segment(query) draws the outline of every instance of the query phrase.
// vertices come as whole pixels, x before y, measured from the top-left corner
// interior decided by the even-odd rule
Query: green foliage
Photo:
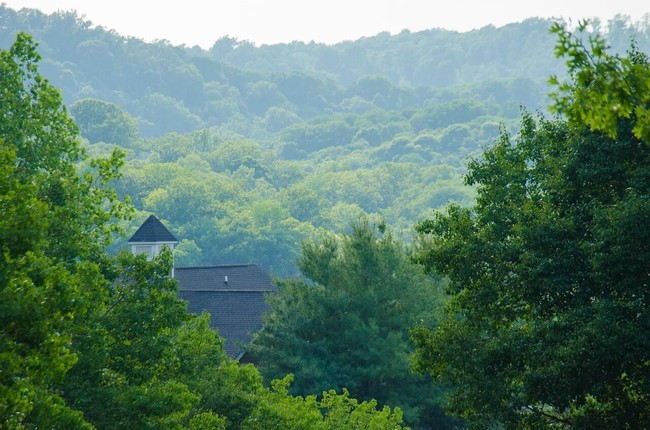
[[[467,184],[477,186],[477,204],[471,209],[454,206],[417,226],[423,242],[417,258],[428,270],[449,276],[448,293],[452,295],[444,321],[436,328],[419,325],[411,334],[417,346],[416,367],[451,385],[450,411],[465,417],[473,428],[643,428],[650,425],[650,365],[648,333],[650,318],[646,296],[649,229],[647,221],[650,150],[639,125],[646,120],[634,114],[646,108],[634,91],[623,97],[617,79],[611,79],[612,64],[633,64],[636,76],[647,80],[648,61],[634,51],[627,61],[606,56],[599,41],[591,46],[595,51],[586,51],[570,36],[557,28],[560,53],[568,55],[573,82],[559,87],[556,108],[568,115],[568,121],[550,121],[524,114],[519,135],[513,142],[505,131],[497,143],[469,165]],[[609,67],[592,69],[594,58],[608,62]],[[629,106],[628,114],[616,115],[618,105]]]
[[[252,365],[242,366],[226,357],[219,335],[211,328],[209,315],[194,316],[187,312],[186,303],[177,297],[176,282],[171,278],[172,256],[168,250],[149,262],[144,255],[134,256],[125,251],[111,258],[103,251],[120,222],[126,222],[131,211],[128,203],[121,203],[107,183],[118,176],[125,154],[116,150],[107,159],[84,160],[75,125],[67,115],[58,92],[38,73],[35,45],[30,37],[21,33],[9,51],[0,51],[0,261],[0,427],[10,429],[42,428],[107,429],[239,429],[254,416],[261,429],[278,420],[264,415],[262,407],[279,410],[286,405],[286,422],[279,428],[288,428],[304,400],[290,397],[285,390],[272,391],[262,385],[262,377]],[[349,419],[361,414],[380,428],[400,428],[400,412],[378,411],[350,401]],[[304,426],[317,429],[325,419],[318,405],[312,402]],[[263,222],[276,215],[276,205],[254,211]]]
[[[586,43],[584,39],[588,23],[583,21],[578,28],[578,34],[574,35],[559,24],[555,24],[551,31],[557,35],[558,41],[555,51],[558,57],[567,57],[566,63],[571,81],[560,83],[557,77],[551,78],[551,82],[558,88],[552,95],[555,110],[565,115],[575,124],[587,124],[595,130],[599,130],[611,137],[616,137],[618,123],[625,119],[632,119],[635,137],[645,142],[650,142],[650,73],[647,56],[638,50],[637,46],[634,42],[626,57],[609,54],[606,40],[597,34],[588,36]]]
[[[106,223],[113,217],[126,217],[129,208],[116,200],[114,192],[104,186],[115,177],[123,156],[118,150],[110,159],[91,161],[91,171],[82,176],[77,173],[75,163],[82,159],[83,153],[77,143],[77,128],[67,115],[59,93],[38,73],[36,45],[28,35],[19,34],[11,49],[0,52],[0,173],[0,239],[0,351],[2,367],[0,374],[0,421],[9,428],[40,427],[88,427],[81,414],[68,408],[53,387],[79,359],[71,347],[71,330],[76,318],[87,313],[90,304],[84,301],[84,289],[93,290],[102,278],[98,274],[98,265],[102,264],[102,247],[107,243],[114,228]]]
[[[174,132],[188,132],[199,129],[203,126],[201,118],[195,114],[181,101],[167,95],[158,93],[154,93],[143,97],[138,106],[134,109],[134,113],[141,117],[141,131],[143,135],[150,136]]]
[[[156,368],[164,351],[169,343],[169,329],[178,326],[187,316],[182,303],[176,298],[174,281],[169,278],[169,255],[166,262],[160,258],[152,264],[147,263],[143,255],[136,258],[124,252],[116,262],[116,267],[110,269],[118,277],[108,285],[108,280],[93,294],[86,292],[86,299],[94,304],[92,310],[84,316],[79,316],[75,328],[73,347],[79,358],[77,365],[69,371],[60,388],[69,404],[84,412],[84,416],[100,428],[123,428],[133,425],[142,427],[162,417],[185,407],[165,399],[166,393],[178,393],[178,401],[185,405],[189,403],[187,390],[169,380],[156,381]]]
[[[281,380],[274,380],[272,384],[273,388],[266,396],[261,398],[261,403],[254,413],[243,423],[242,428],[249,430],[256,430],[296,428],[310,430],[370,429],[377,430],[397,430],[409,427],[402,427],[402,414],[399,408],[392,410],[386,406],[379,410],[376,401],[360,402],[349,397],[349,392],[344,389],[340,395],[333,390],[322,393],[322,397],[319,402],[314,394],[306,397],[297,396],[293,397],[288,395],[289,385],[293,378],[291,374]]]
[[[467,100],[460,100],[437,105],[426,110],[419,111],[411,117],[410,122],[415,131],[420,131],[430,129],[443,128],[453,124],[460,124],[469,122],[475,118],[487,114],[487,106],[480,103]]]
[[[334,46],[296,44],[260,47],[226,38],[210,52],[122,38],[69,13],[15,12],[0,4],[2,46],[9,46],[14,29],[32,28],[38,33],[46,60],[42,64],[70,101],[81,100],[71,108],[94,153],[107,155],[106,160],[84,160],[75,125],[67,116],[58,92],[37,72],[35,44],[24,34],[0,58],[0,355],[0,417],[7,428],[112,426],[99,407],[119,412],[118,427],[264,428],[306,426],[359,427],[397,423],[372,403],[400,405],[411,423],[440,398],[420,386],[405,394],[415,377],[407,374],[405,328],[419,321],[391,313],[388,304],[424,312],[435,307],[436,295],[412,294],[420,299],[406,305],[384,267],[401,267],[403,255],[389,250],[395,243],[376,232],[305,247],[301,270],[314,283],[287,282],[277,302],[277,340],[300,353],[300,361],[283,354],[287,364],[272,377],[296,373],[296,386],[266,390],[256,369],[224,359],[220,341],[204,317],[188,317],[166,277],[169,261],[147,263],[124,255],[111,262],[102,251],[119,225],[126,226],[130,210],[107,185],[124,168],[118,195],[132,194],[137,209],[157,212],[184,240],[178,250],[184,264],[255,261],[277,274],[292,274],[300,240],[311,239],[319,226],[343,231],[351,218],[366,214],[407,230],[430,207],[471,200],[474,191],[460,187],[461,160],[503,131],[499,143],[480,160],[470,163],[469,182],[479,189],[476,210],[451,207],[447,215],[420,225],[439,240],[419,255],[424,264],[450,275],[449,291],[455,294],[447,319],[434,331],[428,315],[414,331],[420,367],[458,386],[451,406],[480,427],[498,422],[538,428],[553,422],[586,428],[648,425],[647,327],[647,220],[648,65],[640,49],[634,45],[627,57],[609,54],[599,36],[574,37],[558,25],[552,29],[560,41],[556,53],[568,57],[568,84],[556,77],[555,110],[568,116],[569,124],[524,118],[520,138],[513,145],[507,136],[518,128],[511,120],[519,102],[536,108],[543,97],[540,79],[558,70],[543,57],[548,23],[542,20],[454,35],[441,31],[383,35]],[[635,32],[638,46],[647,46],[647,31],[619,20],[609,27],[608,42]],[[344,392],[331,398],[332,408],[308,395],[344,385],[366,402],[351,401]],[[190,131],[210,125],[213,129],[138,140],[126,111],[135,113],[145,135]],[[394,273],[424,289],[427,283],[405,269]],[[340,348],[344,345],[367,345],[363,352]],[[130,147],[128,159],[111,144]],[[363,343],[384,337],[382,345]]]
[[[260,46],[230,38],[222,38],[209,50],[185,46],[174,46],[164,40],[150,43],[119,35],[70,12],[57,12],[47,15],[33,9],[15,10],[2,5],[3,33],[0,37],[0,46],[9,46],[16,32],[28,31],[41,43],[45,69],[68,103],[90,98],[114,103],[137,117],[144,136],[160,136],[167,132],[186,132],[202,127],[226,126],[251,138],[259,131],[250,126],[261,118],[267,122],[266,130],[276,133],[291,123],[299,123],[324,114],[347,112],[361,113],[378,108],[388,111],[417,110],[455,100],[490,101],[500,105],[502,113],[509,109],[508,116],[516,115],[519,105],[523,104],[532,111],[544,107],[547,90],[543,87],[547,77],[562,71],[562,64],[552,56],[553,37],[547,32],[552,20],[532,19],[499,28],[489,26],[469,32],[459,33],[438,29],[395,35],[384,34],[333,45],[296,43]],[[607,35],[608,42],[623,50],[630,36],[636,37],[641,50],[648,50],[650,39],[645,22],[632,22],[629,17],[619,16],[594,27]],[[277,119],[278,108],[284,110],[278,124],[266,120],[269,108]]]
[[[70,106],[70,111],[74,119],[75,123],[79,126],[80,134],[92,143],[97,143],[101,142],[115,144],[127,148],[131,147],[138,137],[137,123],[134,119],[114,104],[95,99],[84,99],[76,102]]]
[[[452,201],[464,204],[472,200],[472,191],[462,188],[463,160],[496,138],[500,124],[515,133],[520,96],[532,109],[541,106],[545,91],[542,78],[557,70],[552,61],[539,54],[548,42],[547,21],[524,22],[504,29],[484,29],[467,35],[436,31],[380,36],[332,46],[297,44],[257,47],[249,43],[225,38],[209,51],[157,42],[148,43],[104,30],[71,13],[16,12],[2,6],[3,25],[7,27],[0,40],[16,29],[31,29],[41,42],[46,73],[62,88],[85,137],[89,138],[88,153],[105,155],[115,142],[128,151],[123,178],[115,185],[121,196],[130,195],[137,210],[157,213],[180,237],[196,244],[183,259],[194,263],[255,262],[281,276],[298,273],[295,262],[301,240],[311,238],[318,227],[341,231],[358,215],[381,216],[408,240],[413,234],[412,223],[423,219],[428,210]],[[270,201],[280,202],[288,211],[275,211],[282,219],[259,215]],[[127,112],[136,119],[144,138],[130,138],[132,129]],[[642,34],[642,30],[625,23],[618,31]],[[450,177],[438,178],[437,171],[453,171]],[[503,55],[496,42],[508,47],[510,55]],[[100,112],[87,118],[78,109]],[[115,251],[124,245],[118,241],[110,250]]]
[[[174,258],[176,266],[180,267],[185,266],[196,266],[200,265],[202,250],[198,247],[194,241],[183,239],[177,245],[174,250]]]
[[[349,143],[354,135],[354,129],[346,122],[344,118],[329,118],[324,121],[317,121],[307,124],[300,124],[289,127],[283,130],[282,135],[282,140],[288,143],[295,145],[298,150],[305,153],[310,153],[333,146],[346,145]]]
[[[432,383],[409,372],[409,352],[408,329],[418,321],[435,324],[435,308],[440,305],[434,281],[422,274],[409,261],[404,248],[385,228],[384,224],[373,228],[365,221],[353,225],[351,233],[340,238],[326,235],[319,242],[305,242],[299,262],[300,270],[308,281],[297,280],[281,282],[278,294],[268,297],[271,310],[265,319],[264,326],[253,341],[252,352],[259,360],[259,368],[269,380],[290,373],[296,376],[291,392],[301,395],[346,388],[357,398],[368,401],[375,398],[380,405],[391,404],[403,409],[408,422],[430,425],[438,420],[438,425],[445,425],[435,403],[441,401]]]
[[[350,398],[347,390],[343,390],[343,394],[337,395],[335,391],[331,390],[323,394],[323,398],[319,406],[325,410],[325,419],[323,428],[328,430],[345,429],[351,430],[356,429],[389,430],[402,428],[402,411],[397,407],[392,413],[389,407],[385,406],[380,410],[377,410],[377,402],[374,400],[359,403],[357,400]]]

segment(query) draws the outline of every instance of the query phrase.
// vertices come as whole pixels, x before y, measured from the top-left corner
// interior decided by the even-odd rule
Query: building
[[[208,311],[211,315],[211,326],[217,329],[220,335],[225,341],[224,347],[229,357],[242,361],[248,361],[243,348],[250,340],[253,333],[261,328],[263,315],[269,308],[265,300],[265,295],[277,291],[269,275],[257,265],[251,264],[224,265],[189,267],[176,267],[172,269],[172,276],[179,281],[179,296],[188,302],[188,307],[191,312],[199,314]],[[133,235],[128,242],[134,254],[147,253],[148,259],[152,259],[166,246],[173,249],[178,242],[165,226],[152,214]]]
[[[276,291],[269,275],[255,264],[241,264],[198,267],[178,267],[175,271],[175,277],[179,282],[179,296],[189,302],[189,310],[194,313],[200,313],[206,311],[211,314],[211,325],[216,328],[225,340],[225,349],[230,358],[246,361],[241,347],[250,341],[251,334],[260,329],[262,325],[262,316],[268,309],[265,299],[266,294]]]

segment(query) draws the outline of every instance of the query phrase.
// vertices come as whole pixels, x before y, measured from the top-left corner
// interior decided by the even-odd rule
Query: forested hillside
[[[526,104],[533,109],[546,106],[544,85],[548,76],[563,70],[552,54],[553,40],[548,31],[550,21],[533,19],[501,28],[488,27],[467,33],[433,30],[414,33],[404,32],[395,36],[383,34],[359,40],[332,45],[297,43],[259,46],[227,37],[219,40],[207,51],[197,47],[173,46],[164,41],[149,44],[108,31],[72,13],[60,13],[48,16],[34,10],[18,12],[3,6],[1,10],[3,30],[0,41],[3,46],[9,46],[17,31],[27,31],[39,41],[45,69],[52,82],[63,90],[64,100],[69,104],[81,98],[95,97],[118,104],[131,114],[157,125],[145,130],[157,136],[167,131],[181,132],[192,126],[209,127],[221,125],[239,114],[249,119],[263,115],[270,106],[284,107],[304,120],[317,115],[365,107],[395,110],[421,107],[428,103],[461,98],[491,98],[500,103]],[[159,103],[158,96],[165,96],[165,107],[178,115],[178,123],[170,124],[158,117],[161,112],[150,112],[153,97]],[[353,104],[357,98],[364,102],[361,107]],[[441,91],[456,86],[453,91]],[[187,110],[185,119],[180,113]]]
[[[339,232],[361,215],[384,220],[406,239],[412,236],[414,223],[451,201],[469,205],[474,191],[461,185],[466,161],[497,138],[500,127],[515,134],[521,106],[532,112],[546,109],[549,76],[564,73],[563,63],[555,58],[549,20],[533,19],[499,28],[489,27],[465,33],[435,29],[415,33],[383,34],[333,45],[302,43],[257,46],[225,36],[208,49],[172,45],[165,41],[150,43],[123,37],[66,11],[48,16],[34,10],[15,11],[0,5],[0,47],[9,47],[19,30],[33,34],[43,58],[40,69],[62,93],[92,155],[108,154],[115,145],[128,150],[124,176],[117,186],[121,195],[130,195],[139,214],[128,228],[134,229],[151,211],[159,215],[182,240],[178,264],[255,262],[278,275],[296,274],[295,260],[302,240],[313,237],[322,228]],[[650,45],[648,26],[621,18],[601,25],[616,50],[624,50],[633,34],[642,49]],[[117,241],[114,251],[124,245]]]
[[[642,429],[650,427],[650,321],[648,302],[650,239],[650,65],[647,22],[633,25],[622,17],[602,27],[582,23],[575,28],[538,20],[461,34],[436,30],[374,37],[330,46],[302,43],[260,47],[226,38],[209,50],[127,39],[68,13],[50,15],[0,6],[0,383],[0,424],[1,428],[322,430],[467,428],[474,429]],[[125,249],[124,238],[152,211],[182,240],[173,253],[179,265],[257,262],[277,276],[278,292],[268,298],[264,326],[247,346],[257,366],[229,360],[207,314],[192,315],[178,295],[168,248],[150,261]],[[554,43],[538,52],[550,32]]]

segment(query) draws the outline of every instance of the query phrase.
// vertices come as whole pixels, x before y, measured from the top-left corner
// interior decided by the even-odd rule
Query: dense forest
[[[0,46],[9,47],[18,31],[30,32],[39,44],[42,73],[58,88],[75,119],[91,155],[107,155],[116,145],[128,151],[123,177],[116,186],[120,196],[129,195],[139,213],[126,229],[132,231],[153,212],[182,240],[177,257],[179,265],[255,262],[277,276],[294,275],[301,242],[318,236],[320,229],[341,232],[360,215],[382,220],[406,240],[413,237],[413,224],[449,202],[470,205],[475,192],[462,184],[466,161],[497,139],[501,128],[516,133],[521,106],[532,112],[547,109],[550,76],[564,74],[562,62],[554,56],[549,20],[533,19],[499,28],[489,27],[465,33],[437,30],[376,36],[329,46],[315,43],[258,46],[230,38],[219,39],[209,50],[122,37],[66,11],[48,16],[34,10],[15,11],[3,6],[0,10]],[[650,46],[649,26],[620,17],[601,26],[616,51],[624,51],[633,35],[642,50]],[[113,246],[114,252],[125,245],[118,241]]]
[[[650,227],[650,24],[621,18],[571,27],[541,19],[461,33],[439,30],[376,36],[329,46],[312,43],[260,46],[226,37],[207,50],[122,37],[67,11],[48,15],[32,10],[15,11],[0,4],[0,401],[2,428],[381,429],[424,428],[645,428],[650,426],[650,317],[647,300]],[[150,261],[125,251],[125,238],[150,212],[159,216],[181,240],[173,255],[177,265],[255,262],[275,275],[280,291],[267,299],[271,309],[249,348],[257,366],[230,361],[207,315],[191,315],[169,276],[173,257],[169,251]]]

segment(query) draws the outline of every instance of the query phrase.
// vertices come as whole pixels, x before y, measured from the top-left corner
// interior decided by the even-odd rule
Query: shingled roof
[[[254,264],[240,264],[236,265],[202,266],[196,267],[176,267],[174,276],[179,282],[179,296],[188,301],[188,307],[191,312],[196,313],[209,312],[211,316],[211,326],[217,329],[225,341],[224,347],[229,357],[239,359],[242,355],[242,346],[250,341],[252,333],[262,328],[262,317],[269,307],[265,301],[265,295],[277,290],[267,273]]]
[[[178,242],[177,240],[169,231],[154,215],[150,215],[149,217],[131,237],[128,241],[128,243],[146,243],[169,242]]]

